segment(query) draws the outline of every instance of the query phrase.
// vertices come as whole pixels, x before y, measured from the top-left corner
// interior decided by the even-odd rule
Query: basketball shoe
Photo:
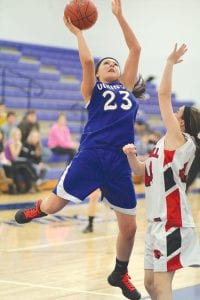
[[[123,294],[126,298],[134,300],[138,300],[141,299],[141,295],[134,286],[131,282],[130,279],[131,279],[128,273],[122,274],[118,273],[120,272],[113,271],[108,277],[108,283],[113,286],[121,288]]]
[[[34,207],[29,209],[22,210],[18,210],[15,215],[15,221],[20,224],[22,224],[27,223],[36,218],[38,218],[43,217],[48,215],[42,212],[41,213],[40,207],[42,200],[40,200],[36,202]]]
[[[87,227],[85,229],[84,228],[82,232],[85,233],[89,233],[93,232],[93,227],[91,225],[87,225]]]

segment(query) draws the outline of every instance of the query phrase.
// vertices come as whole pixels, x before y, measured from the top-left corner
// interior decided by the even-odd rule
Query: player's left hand
[[[122,14],[121,0],[112,0],[112,10],[113,14],[117,17],[117,16],[121,16]]]
[[[186,44],[182,44],[178,49],[177,43],[176,43],[174,48],[170,55],[169,56],[167,60],[172,63],[175,64],[181,63],[183,61],[182,57],[186,52],[188,50]]]

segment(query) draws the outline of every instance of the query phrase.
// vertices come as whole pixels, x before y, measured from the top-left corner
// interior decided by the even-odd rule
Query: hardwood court
[[[0,227],[0,250],[1,254],[0,273],[0,299],[3,300],[55,300],[59,299],[78,300],[98,300],[125,299],[121,294],[120,289],[109,286],[106,281],[107,275],[111,272],[114,265],[115,257],[115,245],[117,226],[113,212],[100,203],[97,217],[95,220],[95,229],[94,233],[84,234],[80,231],[86,226],[86,205],[70,205],[54,216],[47,217],[25,225],[17,225],[12,221],[15,211],[0,211],[1,222]],[[143,254],[145,226],[146,226],[144,201],[142,198],[138,203],[137,217],[138,227],[134,249],[129,268],[130,274],[136,287],[141,291],[144,299],[148,299],[143,284]],[[189,268],[178,271],[174,280],[174,289],[200,284],[200,269],[193,269]],[[199,236],[200,236],[200,199],[199,194],[190,194],[190,200]],[[3,195],[0,196],[0,203],[24,201],[28,199],[30,201],[45,195],[46,191],[43,195],[30,195],[22,197],[16,196],[10,197]],[[137,189],[142,187],[138,184]],[[189,300],[183,298],[180,300]]]

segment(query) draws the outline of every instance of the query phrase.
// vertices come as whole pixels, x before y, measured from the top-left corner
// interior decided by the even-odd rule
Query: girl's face
[[[17,129],[16,128],[14,132],[13,130],[12,136],[13,140],[17,141],[21,141],[21,131]]]
[[[40,141],[40,139],[39,132],[35,131],[33,132],[31,132],[30,135],[29,140],[30,144],[35,145],[37,145]]]
[[[16,116],[14,115],[10,115],[7,119],[8,124],[12,125],[15,124],[16,120]]]
[[[99,66],[96,76],[97,77],[98,77],[100,81],[107,83],[118,80],[120,76],[120,68],[118,63],[113,59],[109,58],[110,59],[104,59]]]
[[[64,115],[60,115],[62,116],[59,116],[58,120],[58,124],[61,126],[66,126],[67,123],[66,118]]]
[[[32,123],[30,124],[35,124],[37,121],[37,117],[36,113],[32,113],[28,114],[27,118],[28,122]]]

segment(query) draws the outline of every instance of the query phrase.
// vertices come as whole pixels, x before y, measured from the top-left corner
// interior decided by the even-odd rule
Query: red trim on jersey
[[[171,193],[167,196],[166,197],[167,216],[166,229],[167,230],[171,227],[181,227],[182,225],[181,205],[181,202],[179,189],[177,189]]]
[[[159,148],[155,147],[149,154],[149,158],[150,157],[158,158],[159,157],[158,152],[159,152]]]
[[[162,166],[164,166],[173,161],[174,156],[175,152],[175,150],[171,151],[172,150],[164,150],[164,165]]]
[[[153,180],[152,165],[152,161],[150,161],[149,168],[149,172],[148,174],[147,167],[146,165],[145,168],[145,185],[146,187],[151,186],[152,180]]]
[[[178,254],[169,260],[167,262],[167,272],[171,272],[181,268],[184,266],[181,264],[180,257],[180,253]]]
[[[187,161],[186,163],[185,163],[183,168],[179,170],[179,176],[182,182],[186,182],[187,177],[185,173],[188,163]]]

